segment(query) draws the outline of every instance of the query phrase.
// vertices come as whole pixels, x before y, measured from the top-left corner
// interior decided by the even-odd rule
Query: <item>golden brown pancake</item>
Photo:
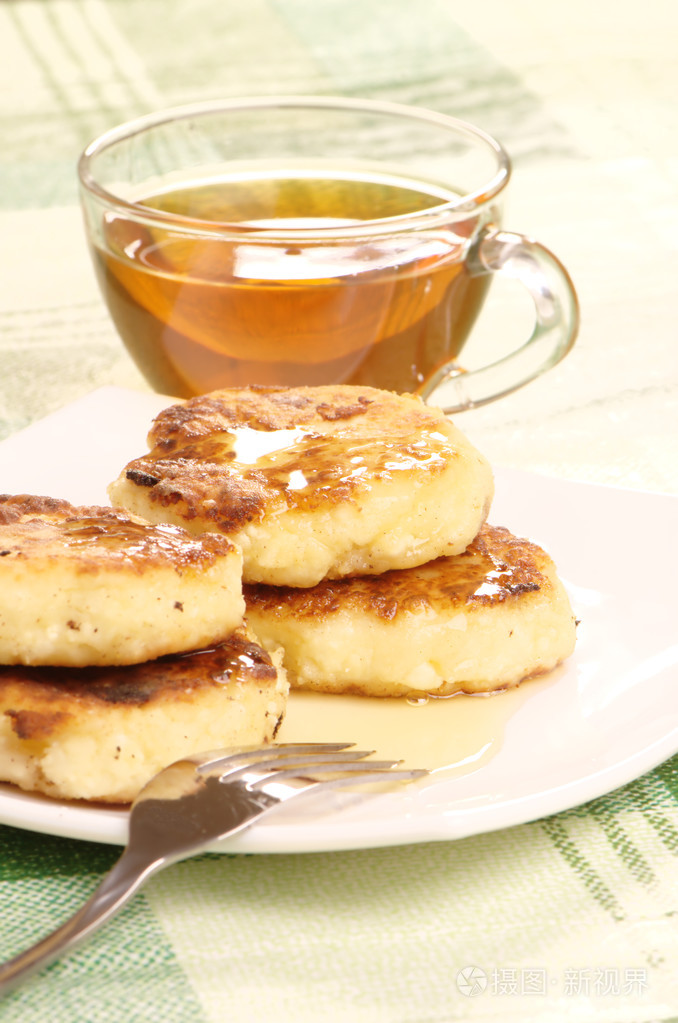
[[[514,537],[508,530],[485,525],[464,553],[435,560],[421,567],[387,572],[378,576],[326,581],[306,590],[246,584],[247,619],[266,648],[284,647],[284,662],[292,688],[388,697],[416,693],[489,692],[499,690],[550,670],[574,650],[575,623],[567,595],[550,557],[534,543]]]
[[[243,620],[241,553],[226,537],[212,534],[197,538],[175,525],[152,525],[123,511],[97,507],[75,507],[63,500],[29,495],[0,496],[0,663],[77,665],[137,663],[166,654],[220,642]]]
[[[109,489],[112,502],[152,521],[176,523],[195,533],[215,531],[231,538],[243,551],[245,581],[308,587],[324,579],[408,567],[463,550],[484,522],[493,494],[492,472],[486,460],[438,409],[428,408],[419,398],[366,388],[339,385],[322,387],[276,388],[255,387],[217,391],[161,411],[148,435],[150,453],[130,462]]]
[[[288,687],[284,672],[244,629],[238,629],[228,640],[213,649],[184,655],[175,655],[138,665],[74,668],[11,666],[0,667],[0,779],[56,798],[129,803],[147,781],[162,768],[188,754],[224,747],[260,744],[272,741],[283,717]]]

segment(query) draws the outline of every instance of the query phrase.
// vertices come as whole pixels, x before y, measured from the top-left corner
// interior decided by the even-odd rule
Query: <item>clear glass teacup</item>
[[[489,402],[527,383],[562,359],[575,341],[578,325],[578,301],[568,274],[554,255],[537,241],[502,228],[502,202],[511,173],[510,160],[501,144],[473,125],[432,111],[369,100],[326,97],[262,97],[200,104],[152,114],[115,128],[89,144],[78,162],[86,229],[100,285],[119,334],[152,387],[179,398],[228,386],[350,383],[416,393],[452,412]],[[522,345],[490,364],[464,372],[463,351],[494,274],[513,276],[523,284],[535,303],[534,329]]]

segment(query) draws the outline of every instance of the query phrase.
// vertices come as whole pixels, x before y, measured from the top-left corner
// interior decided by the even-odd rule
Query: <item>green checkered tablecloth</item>
[[[506,226],[533,234],[557,252],[577,283],[583,314],[580,341],[564,364],[502,402],[464,414],[462,426],[493,463],[573,479],[676,494],[678,482],[675,290],[678,225],[677,6],[669,0],[649,0],[640,8],[582,2],[546,6],[530,0],[463,5],[452,0],[190,0],[2,0],[0,4],[0,437],[6,437],[104,384],[146,388],[109,322],[94,281],[77,208],[75,164],[81,148],[98,132],[144,111],[204,98],[273,93],[344,93],[415,103],[470,119],[502,139],[516,163]],[[458,1020],[637,1023],[678,1019],[678,757],[586,806],[523,825],[456,841],[344,852],[267,855],[202,855],[159,874],[101,934],[0,1002],[1,1023],[102,1023],[161,1020],[165,1023],[318,1023],[447,1023]],[[15,954],[77,908],[119,853],[114,847],[0,826],[0,958]],[[500,288],[479,322],[478,344],[491,345],[494,336],[523,328],[520,298]],[[625,556],[652,548],[652,523],[644,536],[631,536]]]

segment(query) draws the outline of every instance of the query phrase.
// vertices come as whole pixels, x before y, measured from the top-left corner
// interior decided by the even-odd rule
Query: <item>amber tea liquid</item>
[[[262,237],[260,228],[342,228],[385,217],[404,216],[440,205],[455,196],[413,181],[382,175],[315,175],[295,173],[225,178],[136,198],[137,203],[183,216],[243,226],[226,237],[191,238],[169,228],[149,227],[110,213],[105,225],[105,248],[94,249],[96,269],[118,331],[147,379],[158,391],[185,397],[221,387],[251,384],[299,384],[349,383],[414,392],[437,367],[457,357],[482,304],[490,276],[470,276],[463,260],[469,237],[477,228],[476,222],[357,238],[299,240],[292,244]]]

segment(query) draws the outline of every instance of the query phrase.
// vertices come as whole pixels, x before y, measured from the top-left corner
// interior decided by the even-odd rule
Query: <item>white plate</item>
[[[288,806],[220,847],[225,851],[264,853],[332,850],[453,839],[522,823],[577,805],[629,782],[678,751],[678,639],[675,610],[677,498],[566,482],[497,468],[495,500],[490,520],[541,544],[554,556],[580,622],[577,649],[570,661],[547,679],[530,682],[511,692],[487,698],[458,697],[414,707],[403,701],[371,701],[293,694],[282,738],[334,739],[367,743],[385,756],[404,757],[410,764],[435,768],[426,781],[395,791],[294,812]],[[50,494],[83,503],[106,503],[106,486],[128,459],[141,453],[150,419],[167,401],[159,397],[105,387],[0,444],[0,491]],[[115,844],[126,841],[126,811],[54,802],[0,785],[0,822],[23,829]]]

